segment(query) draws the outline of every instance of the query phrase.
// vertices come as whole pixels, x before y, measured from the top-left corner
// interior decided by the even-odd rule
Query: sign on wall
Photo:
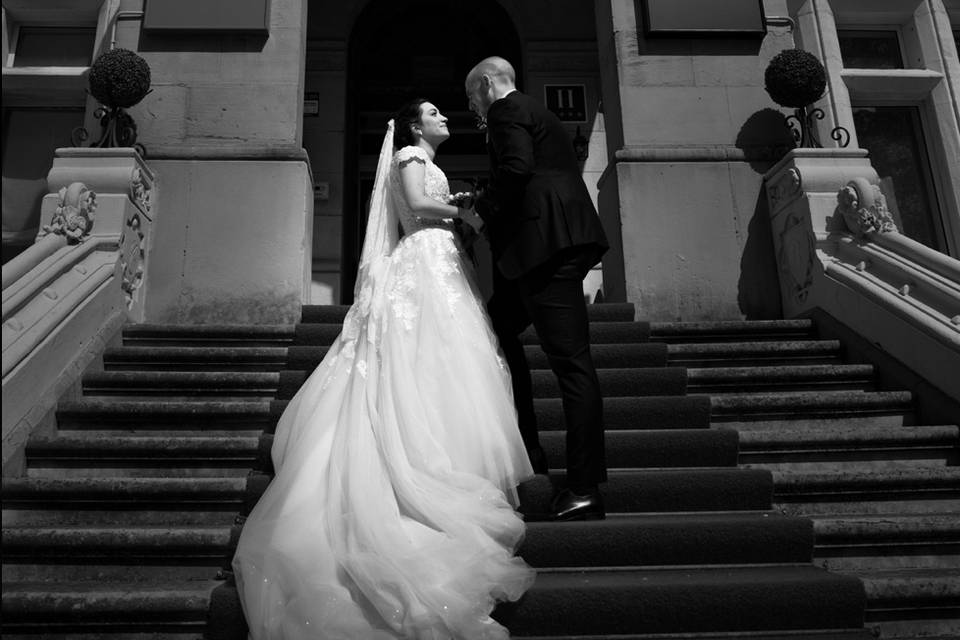
[[[585,85],[581,84],[544,84],[545,102],[547,108],[558,116],[560,120],[565,122],[582,123],[587,122],[587,115],[585,89]]]
[[[197,33],[206,32],[258,33],[267,34],[269,25],[269,0],[147,0],[144,14],[143,27],[145,31],[174,33],[179,32]]]
[[[695,35],[702,34],[763,36],[766,31],[762,0],[657,0],[636,0],[641,7],[645,26],[645,32],[649,35]]]
[[[320,97],[319,92],[305,92],[303,106],[303,115],[306,117],[315,117],[319,116]]]

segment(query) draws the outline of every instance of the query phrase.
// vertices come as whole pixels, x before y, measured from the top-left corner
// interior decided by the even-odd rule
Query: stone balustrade
[[[48,176],[49,192],[41,204],[41,229],[35,244],[2,267],[3,475],[17,475],[24,442],[33,431],[52,427],[52,411],[58,399],[75,387],[83,370],[95,359],[124,322],[143,320],[142,287],[145,277],[153,216],[152,205],[154,176],[134,149],[59,148]]]
[[[770,207],[771,227],[779,269],[784,316],[788,318],[806,315],[819,308],[864,337],[952,397],[960,399],[960,381],[954,373],[960,370],[960,261],[915,242],[898,232],[895,212],[889,211],[877,177],[863,149],[794,149],[765,175],[767,197]]]

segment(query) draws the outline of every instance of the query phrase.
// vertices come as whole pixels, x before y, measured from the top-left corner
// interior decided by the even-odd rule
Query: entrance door
[[[447,175],[454,191],[465,189],[469,181],[486,175],[488,164],[483,133],[476,129],[474,115],[468,110],[463,84],[466,74],[479,60],[492,55],[500,55],[512,61],[521,77],[520,42],[510,18],[495,0],[476,0],[472,2],[439,2],[435,0],[375,0],[366,7],[358,20],[350,39],[348,62],[344,221],[342,239],[342,302],[352,303],[353,289],[366,221],[366,209],[387,122],[405,101],[419,96],[430,100],[448,117],[451,136],[439,149],[437,163]]]

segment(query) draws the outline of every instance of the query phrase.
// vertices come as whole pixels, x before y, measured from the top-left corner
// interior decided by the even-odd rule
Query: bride
[[[437,148],[449,135],[445,118],[432,103],[420,99],[407,105],[388,126],[377,171],[353,306],[348,311],[341,333],[322,362],[291,401],[278,423],[272,453],[276,476],[244,524],[233,565],[252,639],[444,639],[507,638],[509,632],[489,616],[497,601],[518,599],[534,580],[535,572],[514,554],[525,532],[524,523],[514,510],[517,484],[533,475],[518,429],[509,377],[454,227],[454,217],[472,222],[473,211],[452,205],[446,175],[432,162]]]

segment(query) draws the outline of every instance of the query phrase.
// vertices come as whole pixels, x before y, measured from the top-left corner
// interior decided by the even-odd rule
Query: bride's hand
[[[461,208],[471,209],[473,207],[475,200],[475,194],[472,192],[458,192],[447,197],[447,203]]]

